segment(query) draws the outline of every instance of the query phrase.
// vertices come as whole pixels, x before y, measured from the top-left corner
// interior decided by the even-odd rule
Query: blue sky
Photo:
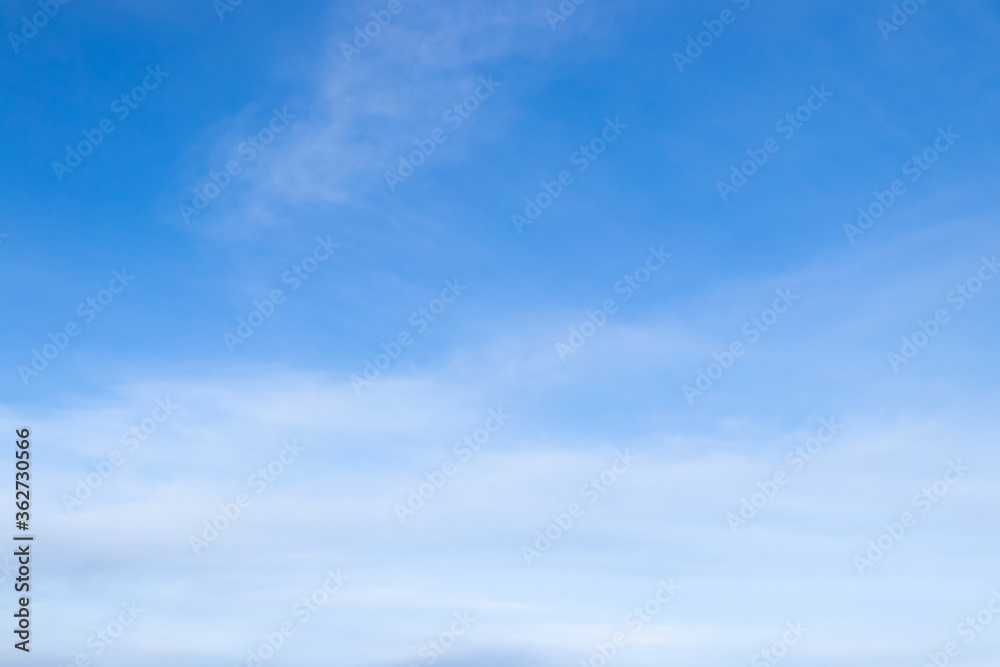
[[[225,12],[209,0],[151,4],[114,0],[65,4],[28,38],[21,31],[40,5],[18,0],[3,5],[2,64],[0,267],[6,281],[0,422],[33,430],[36,637],[28,664],[69,666],[80,654],[100,665],[242,665],[286,621],[294,631],[264,664],[394,666],[601,665],[600,647],[625,635],[608,664],[925,664],[951,640],[961,649],[951,664],[993,665],[1000,641],[988,622],[968,642],[958,623],[986,607],[996,586],[995,553],[997,349],[996,111],[1000,89],[991,50],[1000,34],[1000,14],[992,2],[842,2],[781,6],[749,0],[687,3],[474,1],[242,3]],[[92,638],[132,601],[144,611],[100,656]],[[915,523],[870,567],[857,561],[909,511]],[[663,581],[680,590],[637,630],[626,614],[659,592]],[[332,579],[347,578],[303,623],[292,609]],[[456,623],[455,613],[476,619],[445,652],[428,648]],[[235,506],[240,515],[210,543],[203,526]],[[67,150],[99,136],[99,145],[66,172]],[[385,177],[422,146],[412,173],[390,187]],[[734,531],[741,501],[775,493]],[[379,17],[386,23],[367,44],[355,32]],[[785,637],[797,639],[778,660],[761,657]],[[862,234],[844,227],[885,207]],[[548,548],[536,536],[566,517]]]

